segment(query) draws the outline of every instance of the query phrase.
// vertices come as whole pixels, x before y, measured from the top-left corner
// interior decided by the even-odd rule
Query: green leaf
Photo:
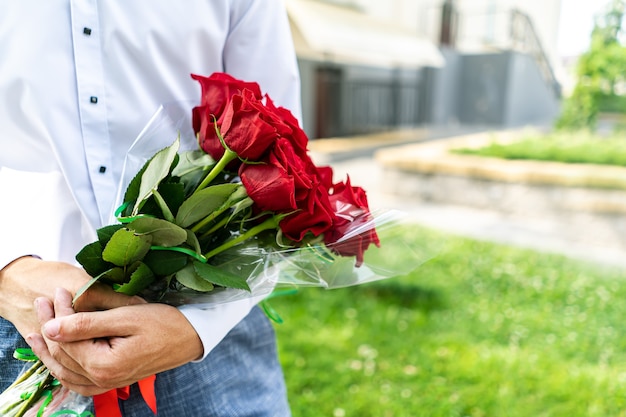
[[[184,184],[177,182],[164,182],[159,186],[158,191],[161,195],[170,209],[172,213],[176,213],[181,205],[185,199],[185,191]]]
[[[202,249],[199,242],[198,238],[195,233],[194,233],[190,230],[185,229],[187,232],[187,238],[186,243],[197,253],[201,255],[202,253]]]
[[[150,161],[148,161],[137,174],[133,178],[127,187],[124,197],[125,202],[129,203],[123,211],[118,215],[125,217],[130,216],[135,203],[138,197],[141,182],[141,178],[147,166]]]
[[[187,265],[189,258],[186,254],[174,251],[162,250],[154,251],[156,250],[152,250],[144,257],[143,262],[158,276],[167,276],[176,273]]]
[[[177,152],[179,148],[179,138],[173,144],[156,153],[146,166],[141,178],[138,195],[131,214],[136,215],[143,202],[152,195],[153,191],[158,189],[160,182],[168,176],[173,164],[177,157]]]
[[[199,170],[188,173],[184,175],[180,178],[181,183],[184,184],[184,189],[185,195],[189,195],[194,192],[205,177],[209,171],[208,169],[206,170]]]
[[[198,275],[207,281],[219,286],[231,288],[242,289],[249,291],[251,291],[246,281],[246,277],[241,276],[221,269],[209,264],[194,261],[193,265]]]
[[[128,295],[135,295],[139,293],[149,286],[154,280],[154,274],[147,265],[142,262],[136,262],[131,269],[132,271],[129,282],[118,287],[115,291]]]
[[[228,201],[230,196],[242,185],[240,184],[221,184],[208,187],[194,194],[185,201],[181,206],[176,217],[176,223],[182,227],[187,227],[206,217],[224,205]]]
[[[239,186],[238,187],[229,197],[228,205],[231,206],[241,203],[243,201],[250,200],[250,204],[252,204],[252,201],[248,196],[247,190],[243,184],[238,184]]]
[[[249,208],[254,204],[253,200],[247,196],[246,192],[246,197],[242,199],[233,206],[233,211],[230,217],[230,221],[234,218],[239,214],[243,212]]]
[[[140,218],[133,221],[127,225],[127,228],[139,235],[151,235],[152,239],[152,245],[171,247],[179,245],[183,243],[187,240],[188,236],[186,229],[181,228],[175,224],[165,220],[154,218]]]
[[[208,154],[201,150],[192,150],[194,151],[181,152],[179,162],[172,172],[172,175],[180,177],[196,172],[202,172],[210,170],[211,166],[215,165],[216,161]]]
[[[104,272],[103,272],[100,278],[102,281],[106,281],[109,283],[121,284],[125,283],[127,279],[126,276],[126,271],[121,267],[114,267]]]
[[[100,242],[96,241],[85,246],[78,252],[75,258],[83,267],[88,274],[93,277],[97,276],[111,267],[110,263],[103,260],[103,249]]]
[[[85,284],[81,287],[79,288],[74,297],[72,301],[74,305],[75,303],[78,299],[83,294],[101,278],[109,271],[106,271],[101,274],[95,276]]]
[[[163,213],[156,200],[153,194],[152,196],[145,200],[142,204],[140,208],[139,213],[148,217],[163,218]],[[129,217],[134,217],[129,214],[128,214]]]
[[[122,224],[111,225],[105,226],[97,230],[97,234],[99,242],[101,243],[102,247],[106,246],[112,235],[118,230],[125,226]]]
[[[208,292],[214,290],[214,285],[210,282],[206,280],[199,276],[192,264],[190,264],[181,270],[176,274],[176,280],[181,284],[186,287],[196,291],[204,292]]]
[[[143,258],[149,250],[152,242],[152,237],[149,235],[138,235],[124,228],[114,233],[109,242],[104,249],[101,257],[106,261],[110,262],[118,266],[126,266]]]
[[[179,163],[172,172],[172,175],[179,177],[181,182],[184,186],[185,194],[187,195],[192,194],[210,170],[216,165],[216,161],[212,157],[201,150],[187,151],[181,154]]]
[[[133,207],[138,198],[143,174],[156,155],[153,155],[142,167],[133,178],[130,182],[125,192],[124,198],[124,202],[129,203],[125,209],[119,215],[126,216],[130,216],[132,212]]]

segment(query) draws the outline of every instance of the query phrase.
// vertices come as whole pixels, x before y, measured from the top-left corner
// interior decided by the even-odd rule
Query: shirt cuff
[[[179,311],[184,315],[194,328],[201,340],[204,350],[203,357],[193,362],[198,362],[204,359],[224,338],[240,321],[248,315],[254,305],[254,299],[243,299],[236,301],[217,305],[205,308],[199,308],[192,305],[186,305],[178,307]]]
[[[246,317],[254,306],[266,298],[274,290],[279,278],[279,268],[271,267],[248,282],[251,290],[249,296],[230,301],[228,295],[224,298],[215,297],[213,304],[188,304],[177,307],[191,324],[201,339],[204,349],[203,357],[193,362],[198,362],[204,359],[240,321]]]

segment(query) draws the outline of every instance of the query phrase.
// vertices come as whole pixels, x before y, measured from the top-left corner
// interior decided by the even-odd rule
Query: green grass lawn
[[[554,133],[549,135],[528,137],[510,144],[501,144],[493,143],[480,149],[456,149],[456,153],[512,159],[523,159],[572,163],[587,163],[626,166],[626,136],[599,137],[583,133]]]
[[[272,305],[284,319],[284,324],[276,324],[280,354],[286,377],[294,417],[414,417],[461,417],[626,416],[626,281],[624,272],[589,265],[562,257],[450,236],[415,227],[404,232],[413,239],[446,242],[438,254],[409,275],[354,287],[334,290],[302,289],[298,294],[274,299]]]

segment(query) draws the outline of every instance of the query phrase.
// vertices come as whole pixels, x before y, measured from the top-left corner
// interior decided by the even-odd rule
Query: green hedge
[[[563,162],[568,163],[584,163],[608,165],[626,166],[626,137],[615,136],[609,137],[600,137],[589,134],[582,134],[554,133],[554,134],[538,137],[530,137],[508,144],[499,144],[494,142],[484,147],[476,149],[457,149],[452,151],[456,153],[495,157],[509,159],[520,159]]]

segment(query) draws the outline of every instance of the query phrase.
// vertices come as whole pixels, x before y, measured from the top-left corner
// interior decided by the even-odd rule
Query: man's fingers
[[[94,384],[89,379],[60,364],[51,354],[42,336],[38,334],[29,334],[26,339],[27,342],[37,357],[42,360],[42,361],[54,376],[65,385],[70,384],[74,386],[91,386]]]
[[[78,385],[92,383],[86,378],[81,376],[82,369],[73,358],[69,357],[58,343],[51,341],[49,345],[41,335],[37,334],[28,335],[28,341],[32,348],[34,353],[40,358],[58,379],[73,385]],[[43,326],[51,320],[57,317],[74,313],[71,307],[71,295],[68,291],[60,289],[56,291],[54,305],[51,301],[44,297],[40,297],[35,300],[35,306],[39,322]]]
[[[134,321],[127,319],[133,315],[131,309],[140,309],[142,306],[128,306],[109,310],[77,313],[67,316],[56,318],[45,323],[42,329],[42,333],[45,337],[57,342],[69,343],[94,339],[117,337],[124,337],[131,334],[137,325]],[[140,314],[138,310],[136,314]]]
[[[113,308],[146,303],[146,301],[138,296],[130,296],[120,293],[114,291],[110,288],[97,283],[91,287],[76,299],[73,306],[76,311],[93,311],[111,309]]]
[[[54,308],[52,302],[48,298],[42,297],[37,297],[34,302],[35,310],[39,324],[42,326],[48,321],[54,318]]]
[[[72,306],[72,296],[70,292],[63,288],[58,288],[55,290],[54,307],[54,317],[62,317],[70,315],[75,313],[75,312]]]

